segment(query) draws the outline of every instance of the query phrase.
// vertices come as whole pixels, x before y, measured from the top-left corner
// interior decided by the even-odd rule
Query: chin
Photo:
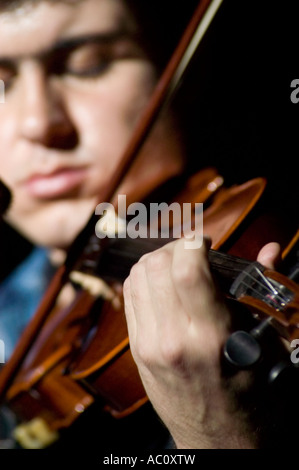
[[[81,227],[75,227],[71,229],[58,231],[52,230],[52,227],[49,227],[49,231],[44,225],[43,230],[37,232],[33,232],[25,227],[14,226],[15,229],[23,236],[34,245],[43,247],[51,249],[60,249],[67,250],[71,245],[78,234],[79,234]]]
[[[8,222],[20,233],[32,243],[35,245],[42,246],[50,249],[55,248],[66,250],[70,247],[74,240],[87,223],[92,214],[95,209],[95,201],[86,200],[70,204],[64,204],[59,207],[48,207],[46,211],[35,212],[25,218],[17,217],[9,217]]]
[[[43,234],[39,235],[25,234],[25,235],[33,244],[37,246],[41,246],[50,249],[57,249],[67,251],[70,247],[77,235],[80,231],[79,230],[75,233],[71,233],[51,234]]]

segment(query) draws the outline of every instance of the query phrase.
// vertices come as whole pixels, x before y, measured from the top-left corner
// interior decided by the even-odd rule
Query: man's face
[[[40,2],[35,6],[25,5],[14,11],[0,13],[0,78],[5,81],[5,104],[0,104],[0,176],[13,192],[13,202],[7,216],[9,222],[35,243],[57,247],[67,246],[86,222],[95,208],[100,191],[109,183],[110,178],[121,157],[139,116],[150,96],[155,82],[155,70],[134,38],[137,26],[121,0],[85,0],[73,5],[57,2],[53,3]],[[171,156],[161,160],[159,153],[138,162],[133,168],[123,187],[123,192],[130,192],[137,184],[141,187],[148,181],[156,179],[165,167],[170,175],[177,172],[181,164],[178,158]]]

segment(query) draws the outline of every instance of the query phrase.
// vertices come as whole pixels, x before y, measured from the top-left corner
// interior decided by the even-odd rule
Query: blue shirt
[[[9,359],[21,334],[35,312],[44,294],[55,271],[51,265],[45,249],[41,248],[35,248],[30,254],[0,285],[0,340],[4,341],[5,357],[5,362]]]

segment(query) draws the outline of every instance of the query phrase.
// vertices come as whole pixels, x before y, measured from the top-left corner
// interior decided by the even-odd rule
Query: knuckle
[[[212,277],[206,251],[205,249],[200,249],[195,253],[191,252],[191,250],[186,252],[184,258],[179,258],[179,261],[178,261],[172,265],[172,274],[175,285],[181,285],[184,287],[196,287],[201,284],[206,285],[212,281]]]
[[[151,254],[151,255],[146,258],[146,265],[148,270],[154,272],[158,272],[164,270],[167,265],[169,264],[170,258],[169,254],[164,250],[158,250],[152,253]]]
[[[144,263],[147,259],[150,255],[151,257],[151,253],[145,253],[145,254],[141,256],[138,262],[139,263]]]
[[[144,267],[142,263],[139,262],[132,266],[132,267],[130,271],[130,275],[129,276],[132,282],[135,283],[139,280],[144,271]]]
[[[184,368],[185,360],[185,349],[183,345],[180,341],[174,341],[169,339],[162,342],[161,347],[161,356],[163,363],[175,370],[181,370]]]
[[[123,285],[123,291],[124,295],[129,295],[130,293],[130,279],[131,278],[127,277],[124,282]]]
[[[130,281],[130,280],[131,279],[127,278],[124,283],[123,286],[123,297],[125,309],[125,313],[126,313],[128,308],[129,308],[132,296]]]
[[[148,368],[150,368],[152,363],[152,351],[150,347],[149,349],[147,342],[140,338],[137,338],[134,348],[134,354],[138,364],[142,363],[142,365]]]
[[[172,275],[175,283],[178,284],[185,286],[193,286],[198,280],[199,274],[199,270],[198,265],[193,262],[193,261],[190,260],[185,263],[184,263],[180,266],[174,266],[173,269]]]

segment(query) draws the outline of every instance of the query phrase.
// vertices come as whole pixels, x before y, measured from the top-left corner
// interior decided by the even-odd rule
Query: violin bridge
[[[18,443],[25,449],[43,449],[47,447],[57,441],[59,437],[59,432],[51,430],[47,423],[41,417],[37,417],[26,423],[22,423],[15,428],[13,432],[13,436]]]
[[[69,276],[70,280],[84,289],[88,291],[89,294],[95,297],[100,297],[107,301],[111,302],[115,309],[120,309],[121,307],[120,299],[114,290],[102,279],[95,276],[77,271],[72,271]]]

